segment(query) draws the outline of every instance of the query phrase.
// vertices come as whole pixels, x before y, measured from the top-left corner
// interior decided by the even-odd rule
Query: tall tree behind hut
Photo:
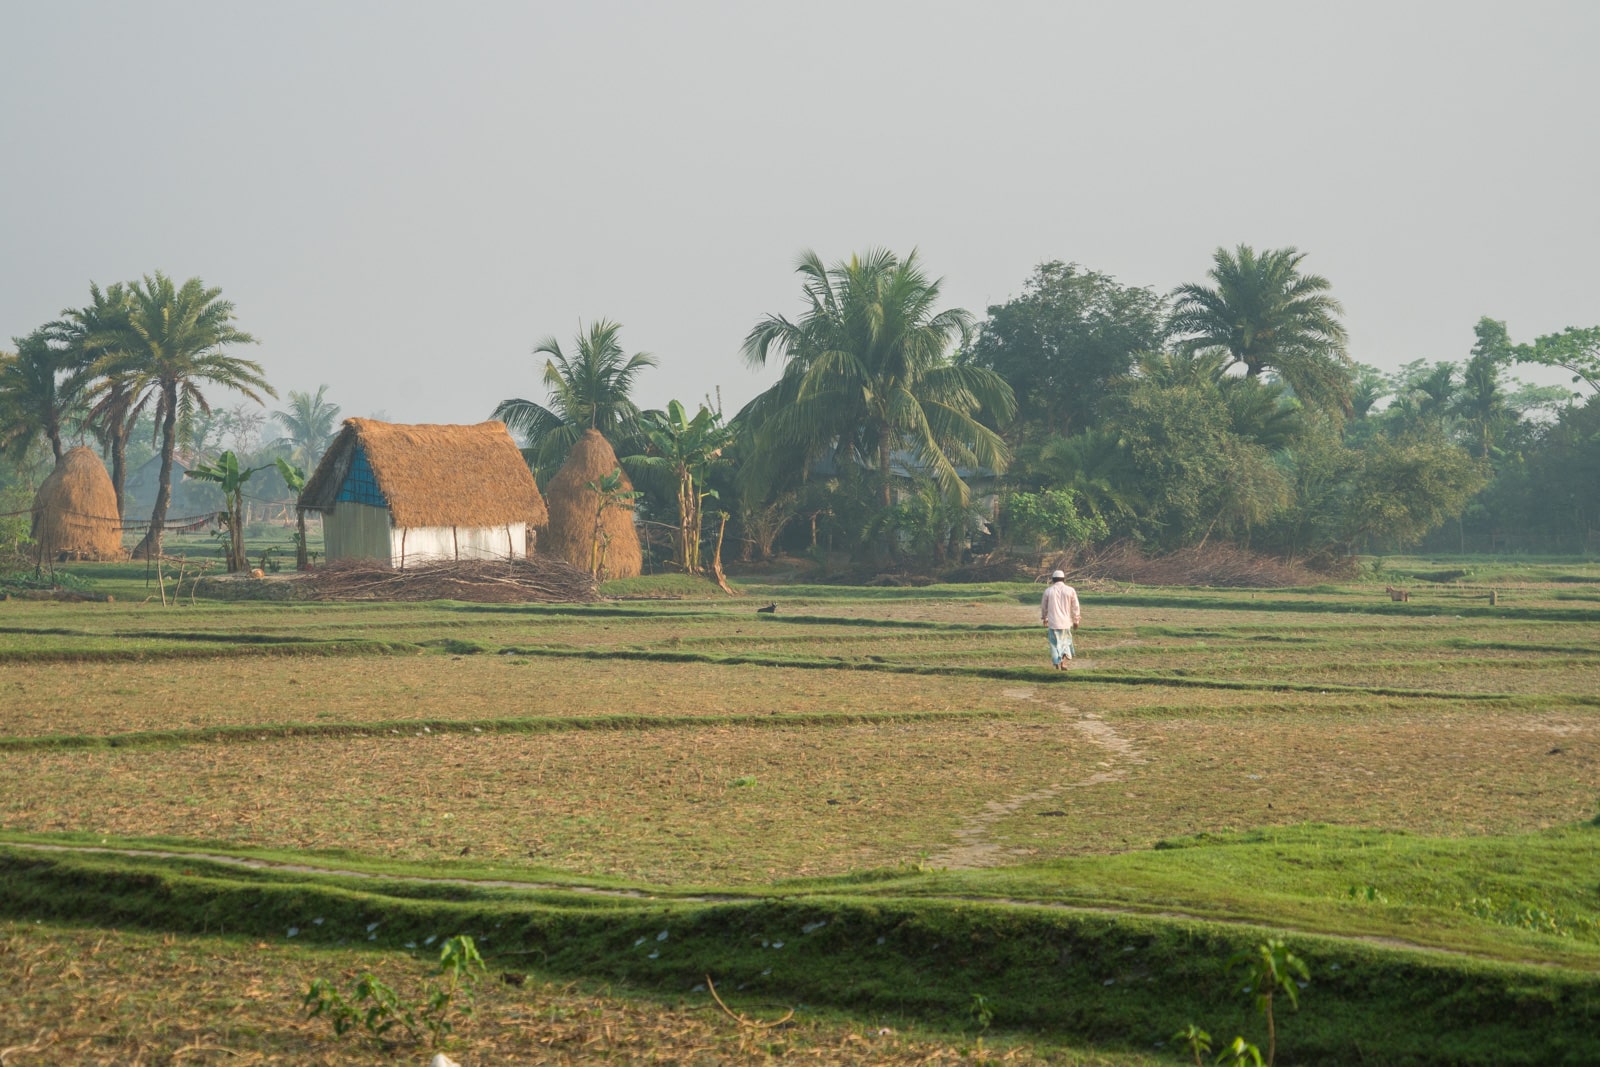
[[[626,355],[618,339],[621,325],[604,319],[592,323],[586,335],[581,328],[575,339],[576,351],[569,358],[553,335],[544,339],[533,349],[535,355],[547,354],[542,380],[549,393],[549,407],[519,398],[502,400],[490,417],[504,422],[510,431],[526,440],[530,465],[538,475],[559,465],[587,429],[597,431],[616,447],[638,433],[640,412],[629,396],[640,372],[658,364],[647,352]]]
[[[737,418],[753,429],[754,455],[741,476],[747,481],[774,481],[784,467],[804,469],[829,454],[838,466],[858,465],[875,471],[880,507],[893,505],[893,454],[907,452],[944,493],[966,504],[970,490],[957,472],[957,463],[1003,472],[1011,453],[987,420],[1004,423],[1016,410],[1012,388],[993,370],[949,358],[950,346],[968,341],[972,319],[964,309],[937,309],[942,283],[927,276],[913,251],[903,259],[885,250],[874,250],[827,267],[814,252],[803,253],[796,270],[804,279],[805,311],[796,321],[770,314],[749,332],[742,347],[747,362],[756,368],[778,358],[785,364],[781,380],[749,403]]]
[[[94,434],[111,461],[110,476],[119,518],[125,515],[125,490],[128,468],[126,445],[144,406],[135,404],[128,374],[102,374],[98,368],[112,355],[112,347],[126,339],[130,292],[121,282],[112,284],[102,291],[97,284],[90,282],[90,303],[80,308],[62,309],[61,318],[51,327],[68,349],[90,406],[84,425]]]
[[[282,426],[285,434],[278,440],[290,448],[289,460],[304,470],[314,469],[331,441],[337,428],[341,407],[324,399],[328,386],[323,383],[314,394],[289,390],[287,409],[272,412],[272,418]]]
[[[614,450],[597,430],[591,429],[582,432],[563,465],[546,487],[545,498],[549,513],[549,530],[540,540],[540,550],[586,570],[591,567],[597,537],[606,539],[605,578],[629,578],[642,574],[642,552],[631,509],[624,506],[605,506],[595,486],[620,470]],[[619,492],[632,493],[633,485],[624,472],[617,481]]]
[[[126,375],[136,405],[151,404],[160,438],[160,468],[150,528],[133,553],[137,559],[160,554],[163,527],[170,502],[173,458],[180,440],[187,436],[191,415],[196,411],[211,411],[200,385],[211,384],[235,391],[260,404],[263,394],[277,398],[258,363],[226,354],[230,346],[256,343],[255,338],[234,326],[234,304],[221,298],[221,289],[205,287],[199,278],[190,278],[180,286],[158,271],[132,284],[127,319],[114,336],[103,339],[109,354],[99,370],[106,375]]]

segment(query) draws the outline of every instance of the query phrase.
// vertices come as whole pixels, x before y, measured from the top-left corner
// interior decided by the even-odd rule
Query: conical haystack
[[[549,531],[540,537],[539,552],[557,556],[588,572],[591,567],[599,494],[589,487],[620,468],[613,449],[600,433],[590,428],[579,438],[562,467],[548,485],[545,495],[549,513]],[[604,550],[603,579],[635,577],[642,573],[642,555],[631,506],[609,506],[600,517]],[[632,485],[624,473],[623,490],[632,491]]]
[[[62,560],[118,560],[126,558],[113,485],[102,461],[91,448],[80,446],[68,450],[39,488],[33,504],[32,533],[41,557]]]

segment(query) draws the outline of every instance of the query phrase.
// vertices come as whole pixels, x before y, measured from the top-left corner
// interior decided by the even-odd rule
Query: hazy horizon
[[[159,271],[220,287],[261,345],[237,353],[260,361],[281,396],[322,386],[345,413],[414,422],[479,422],[506,396],[545,401],[533,345],[552,334],[567,348],[582,321],[617,320],[625,349],[657,356],[636,397],[644,407],[719,393],[731,413],[777,376],[742,364],[739,343],[762,315],[800,311],[799,253],[811,248],[829,263],[875,246],[918,253],[952,305],[975,314],[1019,294],[1037,263],[1060,259],[1162,291],[1203,278],[1217,246],[1298,247],[1345,305],[1353,358],[1389,371],[1415,359],[1465,359],[1480,315],[1506,320],[1515,340],[1600,321],[1600,216],[1592,186],[1600,6],[1578,3],[1343,4],[1335,11],[1277,4],[825,3],[787,10],[734,3],[438,6],[421,4],[125,5],[71,1],[0,9],[8,50],[0,131],[10,155],[1,215],[0,337],[22,335],[87,299],[88,287]]]

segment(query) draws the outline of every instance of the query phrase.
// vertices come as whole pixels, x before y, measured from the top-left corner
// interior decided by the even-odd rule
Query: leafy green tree
[[[1360,468],[1354,472],[1348,504],[1344,540],[1350,552],[1363,543],[1406,547],[1416,544],[1423,536],[1459,515],[1474,495],[1488,483],[1487,466],[1472,458],[1465,450],[1438,433],[1418,433],[1399,439],[1377,438],[1363,450]]]
[[[549,470],[559,465],[584,430],[595,428],[615,446],[636,433],[640,412],[630,397],[639,375],[646,368],[658,365],[649,353],[626,354],[618,341],[621,325],[604,319],[592,323],[587,333],[581,329],[575,339],[576,351],[571,357],[563,352],[555,336],[547,337],[534,348],[534,355],[547,354],[542,380],[549,392],[549,407],[520,398],[502,400],[491,415],[528,443],[531,462],[536,471]]]
[[[1088,544],[1107,537],[1109,530],[1104,520],[1080,505],[1077,493],[1071,489],[1047,489],[1038,493],[1014,492],[1005,499],[1003,511],[1007,539],[1036,551],[1047,551]]]
[[[806,311],[796,321],[768,315],[745,338],[746,361],[759,367],[775,356],[786,361],[781,379],[740,412],[755,432],[757,457],[746,476],[768,481],[775,465],[804,471],[815,461],[830,454],[837,469],[858,464],[876,469],[880,507],[893,506],[893,456],[902,450],[945,492],[966,503],[970,490],[957,471],[957,463],[1003,471],[1010,456],[1006,444],[984,418],[1002,421],[1011,417],[1016,404],[1010,387],[991,369],[951,361],[947,353],[953,343],[969,338],[971,317],[960,309],[936,310],[941,284],[923,273],[914,251],[903,259],[879,249],[827,268],[813,252],[804,253],[796,270],[805,280]]]
[[[288,405],[286,409],[272,412],[272,417],[285,431],[280,440],[290,448],[289,458],[301,468],[312,469],[326,450],[334,435],[341,407],[324,399],[328,386],[324,384],[314,393],[295,391],[288,391]]]
[[[108,353],[96,365],[95,372],[109,376],[125,376],[136,407],[150,403],[160,436],[160,467],[150,529],[134,551],[135,558],[159,554],[167,511],[170,503],[173,457],[196,412],[211,411],[201,385],[212,385],[233,390],[260,404],[262,394],[277,397],[258,363],[227,354],[230,346],[256,343],[254,338],[234,325],[234,304],[221,298],[221,289],[205,287],[199,278],[190,278],[180,286],[159,271],[130,286],[127,321],[116,324],[108,336],[95,335],[89,342]]]
[[[945,492],[932,480],[924,477],[915,479],[894,505],[876,510],[863,528],[861,536],[864,543],[876,542],[889,545],[894,553],[910,559],[930,562],[936,566],[949,562],[959,562],[963,549],[982,522],[983,510],[971,502]]]
[[[677,532],[679,563],[686,574],[701,574],[702,509],[705,500],[718,495],[705,484],[711,466],[733,441],[734,432],[722,424],[720,414],[702,405],[693,418],[688,418],[681,402],[672,399],[665,412],[650,411],[642,414],[640,424],[649,449],[645,454],[626,458],[623,462],[634,477],[661,477],[672,484],[676,499]]]
[[[1334,559],[1347,551],[1350,500],[1354,479],[1362,464],[1363,453],[1345,444],[1339,420],[1313,414],[1281,455],[1289,485],[1290,502],[1274,519],[1265,537],[1266,546],[1290,559],[1324,556]]]
[[[1054,437],[1045,442],[1039,453],[1037,474],[1044,485],[1071,491],[1089,514],[1107,524],[1108,535],[1113,524],[1129,519],[1138,514],[1148,504],[1138,486],[1138,472],[1124,443],[1114,428],[1094,428],[1070,437]]]
[[[1557,368],[1570,372],[1575,383],[1581,381],[1600,394],[1600,326],[1584,328],[1571,327],[1557,333],[1541,336],[1530,346],[1521,346],[1515,350],[1514,357],[1518,362],[1530,363]]]
[[[1170,329],[1186,352],[1216,349],[1226,352],[1231,364],[1243,365],[1247,377],[1258,377],[1271,368],[1306,402],[1350,411],[1352,365],[1346,353],[1347,334],[1338,317],[1344,312],[1325,277],[1299,271],[1305,255],[1293,247],[1256,253],[1250,246],[1240,244],[1235,250],[1216,249],[1208,276],[1213,285],[1186,284],[1175,290]]]
[[[272,464],[244,469],[233,451],[223,451],[214,463],[196,465],[185,472],[186,477],[218,485],[224,495],[225,509],[223,521],[229,532],[229,548],[226,564],[229,574],[248,569],[244,545],[244,523],[243,486],[256,471],[269,469]]]
[[[1145,504],[1127,525],[1134,536],[1170,548],[1207,541],[1214,534],[1244,538],[1288,503],[1287,475],[1274,459],[1275,448],[1257,439],[1271,440],[1282,432],[1276,406],[1282,398],[1269,383],[1242,384],[1224,374],[1227,358],[1211,350],[1190,355],[1179,352],[1144,354],[1111,412],[1120,443],[1136,473],[1133,491]],[[1236,402],[1230,405],[1230,394],[1238,390]]]
[[[1150,289],[1121,285],[1112,276],[1058,261],[1039,264],[1020,297],[990,308],[971,351],[971,362],[998,373],[1014,391],[1018,407],[1018,421],[1038,424],[1045,432],[1066,436],[1094,422],[1112,385],[1128,372],[1137,353],[1161,348],[1166,340],[1167,300]]]
[[[0,354],[0,450],[13,458],[20,457],[38,437],[49,443],[54,459],[59,461],[63,451],[62,438],[67,426],[81,412],[80,385],[72,374],[73,358],[69,349],[57,342],[46,327],[21,338],[12,338],[17,350],[13,355]]]

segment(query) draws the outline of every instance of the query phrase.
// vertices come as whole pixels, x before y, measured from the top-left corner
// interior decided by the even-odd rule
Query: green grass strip
[[[1219,610],[1311,614],[1366,614],[1383,616],[1430,617],[1445,615],[1466,618],[1483,618],[1508,621],[1600,622],[1600,610],[1476,605],[1453,600],[1446,602],[1414,601],[1410,602],[1304,601],[1257,599],[1248,600],[1183,596],[1105,593],[1094,595],[1094,603],[1127,607],[1169,607],[1215,611]],[[1018,597],[1020,603],[1033,603],[1029,597]]]
[[[1344,686],[1333,684],[1230,680],[1157,673],[1118,673],[1095,670],[1054,672],[1035,666],[987,667],[895,663],[874,659],[860,661],[646,649],[599,649],[553,646],[507,647],[499,654],[535,657],[763,666],[815,670],[850,670],[933,676],[954,676],[1025,682],[1042,685],[1100,683],[1119,685],[1141,685],[1260,692],[1294,692],[1347,695],[1352,694],[1463,702],[1510,701],[1520,698],[1516,693],[1469,693],[1374,686]],[[1586,694],[1563,694],[1540,697],[1542,703],[1583,706],[1600,706],[1600,697]]]
[[[829,896],[728,901],[573,899],[559,903],[468,887],[407,897],[399,890],[371,891],[307,875],[249,876],[198,860],[48,855],[0,847],[0,915],[165,930],[396,949],[462,933],[474,936],[492,968],[620,982],[690,997],[709,974],[730,994],[742,988],[759,1001],[834,1005],[859,1014],[911,1014],[954,1027],[967,1018],[974,994],[983,994],[997,1028],[1047,1029],[1103,1043],[1148,1049],[1191,1021],[1219,1033],[1256,1033],[1261,1025],[1225,961],[1274,932],[1266,928],[990,902]],[[1285,937],[1312,972],[1298,1012],[1279,1015],[1278,1049],[1283,1062],[1507,1064],[1600,1063],[1600,981],[1588,974],[1548,967],[1519,966],[1312,936]]]

